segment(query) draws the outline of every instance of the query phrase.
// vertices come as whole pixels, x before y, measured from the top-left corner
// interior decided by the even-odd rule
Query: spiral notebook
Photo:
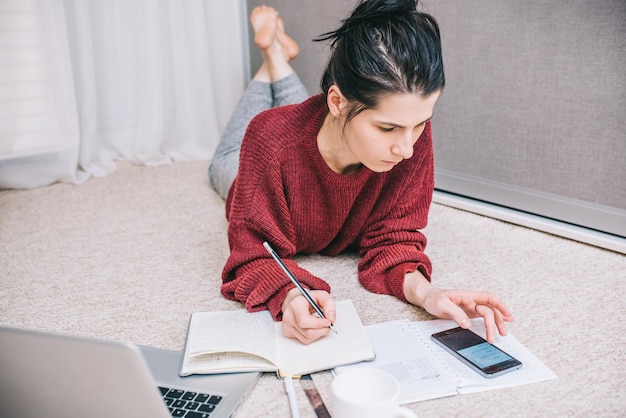
[[[365,330],[374,348],[376,359],[369,362],[333,368],[333,373],[338,374],[357,367],[373,367],[382,369],[393,374],[400,384],[400,402],[404,404],[461,394],[486,391],[533,383],[556,378],[554,373],[511,334],[504,337],[498,336],[495,345],[521,361],[524,365],[521,369],[495,378],[487,379],[476,373],[430,340],[430,334],[458,326],[454,321],[444,320],[437,320],[413,322],[406,320],[399,320],[365,326]],[[485,338],[485,328],[480,320],[473,320],[471,330]]]

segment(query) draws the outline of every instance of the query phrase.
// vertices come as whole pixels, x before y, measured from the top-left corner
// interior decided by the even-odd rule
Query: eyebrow
[[[377,121],[377,123],[384,125],[386,125],[399,128],[404,128],[404,126],[391,122],[381,121]],[[432,119],[433,115],[432,115],[426,119],[422,122],[415,125],[416,126],[418,126],[424,124]]]

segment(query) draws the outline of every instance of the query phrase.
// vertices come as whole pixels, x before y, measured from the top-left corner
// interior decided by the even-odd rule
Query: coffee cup
[[[417,418],[416,414],[406,408],[399,406],[399,384],[391,374],[380,369],[364,367],[343,372],[337,375],[332,382],[332,397],[333,401],[332,412],[333,418]]]

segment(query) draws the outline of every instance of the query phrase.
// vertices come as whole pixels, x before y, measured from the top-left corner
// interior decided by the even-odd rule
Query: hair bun
[[[332,85],[337,85],[348,101],[356,105],[351,113],[352,117],[364,108],[374,108],[379,97],[390,92],[416,94],[427,96],[443,88],[445,84],[439,27],[433,16],[417,11],[418,0],[360,0],[350,16],[344,20],[338,29],[321,35],[314,41],[330,41],[331,55],[320,84],[322,92],[326,94]]]
[[[365,23],[370,26],[378,22],[387,21],[395,17],[404,19],[408,16],[417,12],[417,8],[418,0],[361,0],[349,17],[342,21],[342,25],[336,30],[324,33],[313,40],[316,41],[330,41],[333,48],[337,42],[348,33]]]
[[[375,19],[387,19],[396,15],[405,15],[416,12],[417,8],[418,0],[362,0],[353,13],[346,21],[366,19],[370,20]]]

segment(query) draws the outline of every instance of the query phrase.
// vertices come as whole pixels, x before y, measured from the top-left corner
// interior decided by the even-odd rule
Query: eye
[[[390,132],[394,130],[396,128],[392,127],[383,127],[381,126],[379,127],[380,131],[385,132]]]

